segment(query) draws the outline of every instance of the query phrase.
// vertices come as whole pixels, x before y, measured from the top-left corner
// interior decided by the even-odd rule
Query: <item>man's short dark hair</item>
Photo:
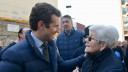
[[[23,31],[23,28],[21,28],[18,33],[18,38],[20,39],[19,33],[20,34],[21,33],[22,35]]]
[[[54,14],[59,17],[61,16],[61,15],[60,11],[53,6],[47,3],[38,3],[32,8],[31,13],[29,18],[30,28],[35,31],[38,29],[38,23],[39,21],[43,21],[46,27],[49,28],[49,24],[53,21],[52,20],[51,16]]]
[[[65,15],[61,18],[70,18],[68,19],[72,20],[71,16],[69,15]]]

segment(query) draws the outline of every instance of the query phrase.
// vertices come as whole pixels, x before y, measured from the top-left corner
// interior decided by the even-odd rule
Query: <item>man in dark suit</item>
[[[83,63],[84,59],[84,56],[82,55],[72,60],[64,61],[62,59],[58,54],[54,40],[54,34],[59,31],[57,31],[59,27],[59,17],[61,16],[60,11],[56,9],[56,8],[51,5],[47,3],[37,3],[32,9],[29,19],[29,20],[31,31],[27,31],[26,35],[26,39],[23,40],[17,44],[7,50],[2,56],[2,60],[0,63],[0,72],[63,72],[72,71],[77,65],[79,66]]]

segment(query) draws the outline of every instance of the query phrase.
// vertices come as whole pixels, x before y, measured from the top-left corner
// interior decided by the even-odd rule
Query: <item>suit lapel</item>
[[[45,55],[42,55],[40,51],[39,51],[37,47],[33,48],[36,50],[34,50],[36,54],[40,59],[49,63],[48,60],[43,56]]]
[[[35,53],[37,57],[38,57],[43,61],[45,61],[49,63],[46,59],[41,53],[38,48],[37,48],[33,39],[31,35],[30,36],[31,31],[27,31],[26,34],[26,39],[28,42],[30,46]]]

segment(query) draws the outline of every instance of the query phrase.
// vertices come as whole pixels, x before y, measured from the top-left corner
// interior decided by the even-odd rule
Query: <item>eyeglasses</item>
[[[87,39],[88,37],[88,41],[94,40],[98,41],[100,41],[96,39],[88,36]]]
[[[95,40],[99,42],[99,40],[88,36],[87,36],[83,38],[83,42],[85,43],[85,39],[88,38],[88,41]]]

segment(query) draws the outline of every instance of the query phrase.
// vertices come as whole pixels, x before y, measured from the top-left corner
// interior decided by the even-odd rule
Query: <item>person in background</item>
[[[123,45],[125,45],[126,47],[126,51],[125,52],[126,54],[124,60],[125,65],[126,69],[126,72],[128,72],[128,45],[126,46],[127,40],[126,42],[125,40]]]
[[[124,72],[126,72],[126,69],[124,61],[125,55],[125,51],[122,47],[121,45],[121,41],[118,41],[117,45],[116,43],[115,45],[112,49],[117,56],[122,62],[124,70]]]
[[[2,60],[0,63],[0,72],[65,72],[74,70],[77,65],[79,66],[82,65],[83,61],[85,60],[84,55],[82,55],[76,58],[71,60],[63,61],[63,60],[58,54],[56,46],[54,40],[54,35],[57,31],[59,27],[59,18],[61,15],[60,11],[50,4],[46,3],[36,3],[34,7],[32,8],[31,13],[29,19],[30,26],[31,30],[27,31],[26,34],[26,38],[17,44],[8,49],[2,56]]]
[[[124,64],[124,59],[125,53],[124,49],[123,49],[121,45],[120,47],[120,41],[118,41],[118,42],[112,49],[115,53],[120,59]]]
[[[2,42],[0,40],[0,53],[2,51],[3,47],[2,46]]]
[[[18,39],[11,43],[5,48],[0,52],[0,62],[1,60],[2,54],[8,49],[21,41],[25,39],[25,33],[29,30],[31,29],[27,28],[21,28],[18,33]]]
[[[83,48],[85,48],[85,46],[83,42],[83,35],[84,35],[82,31],[76,30],[75,30],[73,26],[73,22],[71,16],[67,15],[65,15],[61,18],[61,22],[64,26],[64,32],[62,32],[58,35],[57,40],[57,46],[59,50],[60,54],[60,56],[65,60],[69,60],[74,58],[73,55],[74,53],[73,52],[78,49],[82,47]]]
[[[126,40],[125,39],[122,43],[122,47],[126,52],[126,48],[128,47],[127,45],[128,45]]]
[[[124,72],[123,66],[121,61],[115,54],[112,50],[111,48],[113,48],[113,47],[118,41],[119,35],[117,29],[115,27],[108,25],[110,26],[98,25],[94,25],[90,27],[89,28],[89,35],[85,40],[86,47],[85,50],[85,56],[86,58],[82,66],[82,72]]]
[[[23,40],[25,39],[25,33],[29,30],[31,29],[28,28],[21,28],[18,33],[18,39],[8,45],[6,48],[8,48],[16,44],[17,43],[18,43]]]
[[[117,46],[122,46],[122,42],[120,41],[119,40]]]

